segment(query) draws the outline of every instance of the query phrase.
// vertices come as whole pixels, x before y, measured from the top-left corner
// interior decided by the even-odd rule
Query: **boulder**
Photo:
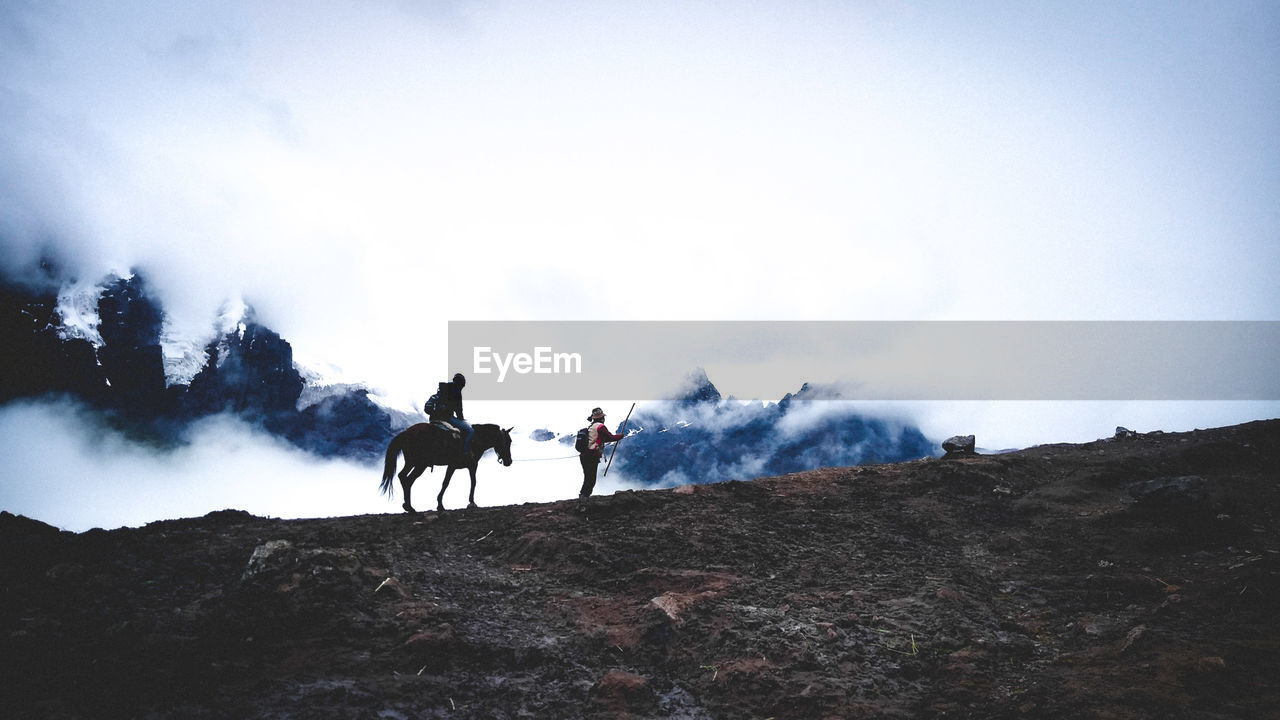
[[[976,439],[974,435],[961,436],[957,435],[949,438],[942,443],[942,447],[948,456],[959,455],[970,455],[975,453]]]

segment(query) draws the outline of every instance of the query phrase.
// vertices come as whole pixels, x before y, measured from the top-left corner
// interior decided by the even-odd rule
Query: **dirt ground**
[[[1081,445],[1046,445],[1012,453],[816,471],[773,478],[499,508],[284,521],[229,510],[137,528],[71,534],[5,512],[0,519],[0,717],[20,718],[1280,718],[1280,420],[1214,430],[1119,437]]]

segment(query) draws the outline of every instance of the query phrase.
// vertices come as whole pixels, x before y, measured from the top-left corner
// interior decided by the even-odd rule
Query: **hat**
[[[595,407],[597,408],[593,408],[591,416],[587,419],[592,420],[604,420],[605,414],[600,407]]]

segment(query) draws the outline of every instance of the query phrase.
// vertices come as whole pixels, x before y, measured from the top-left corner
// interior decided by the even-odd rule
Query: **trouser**
[[[580,460],[583,470],[583,483],[580,493],[580,497],[586,497],[592,494],[597,478],[598,466],[601,458],[592,453],[584,453],[580,455]]]
[[[459,429],[464,435],[463,455],[466,455],[469,451],[469,444],[474,434],[474,430],[468,422],[461,418],[453,417],[444,421]]]

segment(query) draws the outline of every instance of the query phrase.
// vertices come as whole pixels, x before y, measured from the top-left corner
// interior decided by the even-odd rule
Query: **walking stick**
[[[601,477],[607,476],[608,469],[611,465],[613,458],[616,453],[617,447],[620,442],[620,440],[615,443],[615,444],[611,452],[609,460]],[[625,437],[625,429],[630,416],[635,406],[634,401],[627,415],[622,426],[619,434]]]

